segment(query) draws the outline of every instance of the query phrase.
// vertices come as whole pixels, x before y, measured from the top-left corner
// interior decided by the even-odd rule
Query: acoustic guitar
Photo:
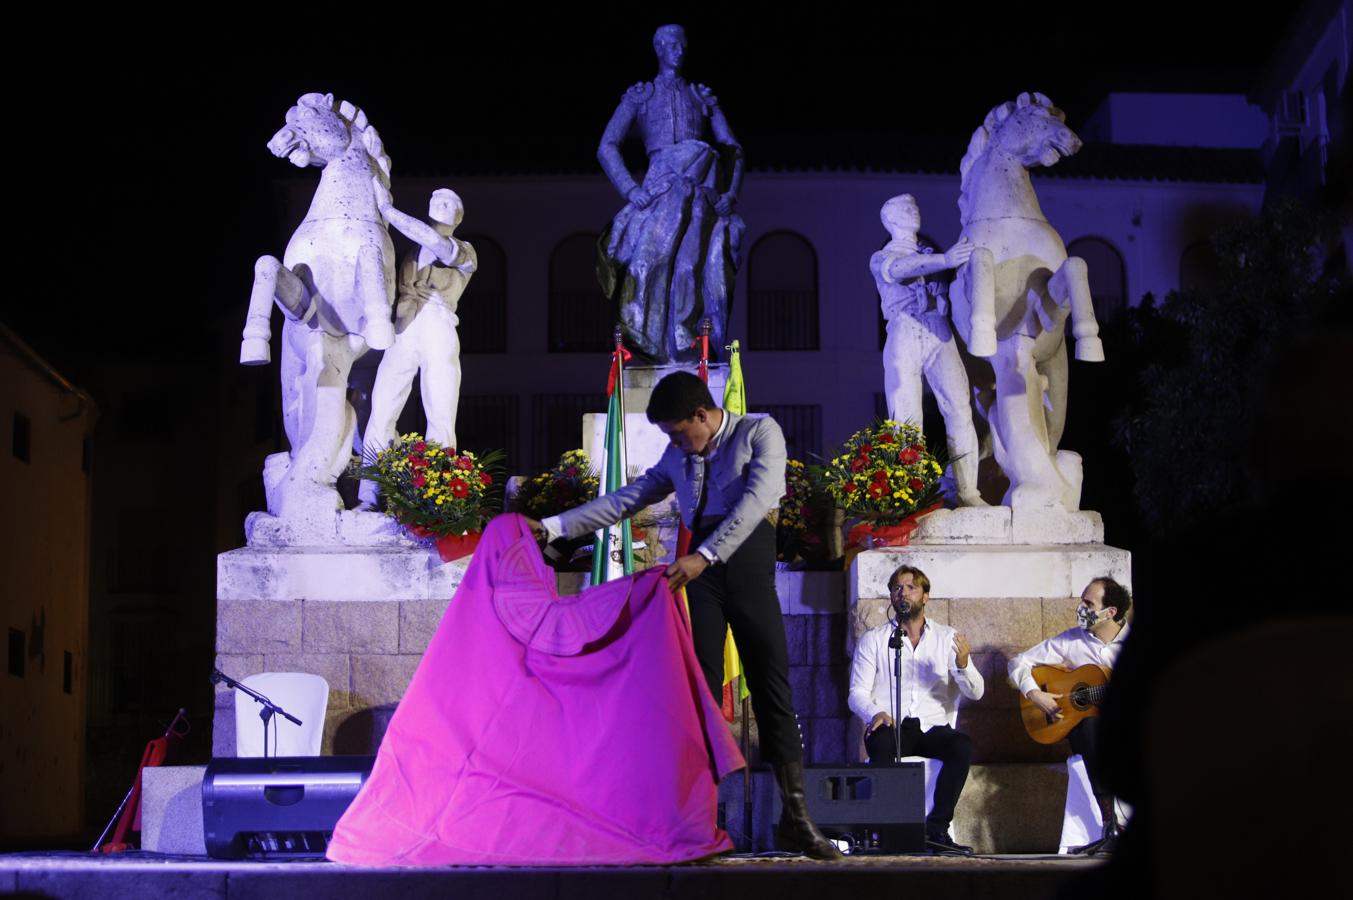
[[[1108,686],[1108,672],[1099,666],[1091,664],[1072,670],[1046,665],[1033,666],[1032,675],[1042,691],[1063,695],[1057,700],[1063,715],[1057,719],[1051,719],[1025,696],[1021,696],[1021,716],[1027,732],[1037,743],[1052,744],[1063,739],[1075,726],[1088,717],[1097,716]]]

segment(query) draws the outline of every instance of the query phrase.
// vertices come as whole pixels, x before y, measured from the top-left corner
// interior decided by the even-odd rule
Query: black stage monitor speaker
[[[220,859],[263,858],[322,858],[335,825],[369,775],[375,758],[370,756],[331,756],[327,757],[215,758],[207,767],[202,786],[205,843],[209,856]]]
[[[848,838],[856,852],[901,853],[925,851],[925,771],[923,763],[914,762],[883,765],[809,766],[805,773],[806,799],[810,816],[827,835]]]
[[[900,853],[925,851],[925,771],[922,762],[881,765],[808,766],[805,770],[805,792],[810,815],[828,837],[846,839],[856,853]],[[762,852],[774,849],[774,830],[782,809],[772,772],[758,769],[752,773],[751,824],[747,825],[744,795],[744,772],[734,772],[719,784],[719,821],[740,851]]]

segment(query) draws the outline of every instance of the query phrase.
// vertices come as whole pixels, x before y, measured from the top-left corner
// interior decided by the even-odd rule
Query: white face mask
[[[1077,607],[1076,612],[1077,624],[1082,628],[1088,631],[1103,621],[1107,620],[1110,616],[1106,615],[1107,610],[1092,611],[1082,604]]]

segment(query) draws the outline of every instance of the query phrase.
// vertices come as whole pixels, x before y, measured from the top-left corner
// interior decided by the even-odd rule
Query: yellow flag
[[[739,342],[735,339],[730,347],[729,371],[723,399],[723,410],[740,415],[746,414],[747,410],[744,380],[740,361]],[[724,684],[730,683],[734,678],[739,678],[739,700],[746,699],[749,695],[740,660],[730,628],[726,634],[724,649]]]

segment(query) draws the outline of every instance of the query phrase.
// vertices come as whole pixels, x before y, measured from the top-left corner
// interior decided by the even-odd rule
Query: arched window
[[[613,334],[616,321],[616,308],[602,293],[596,276],[597,254],[597,234],[579,233],[563,239],[552,251],[549,264],[548,352],[605,352],[613,346]]]
[[[1180,264],[1179,286],[1181,290],[1207,290],[1215,287],[1219,279],[1219,268],[1215,253],[1209,240],[1204,239],[1190,244],[1182,253]]]
[[[468,235],[464,238],[476,249],[477,267],[457,307],[459,322],[458,331],[462,353],[506,353],[507,294],[506,289],[507,268],[505,254],[501,246],[490,237],[483,235]]]
[[[1085,237],[1072,241],[1067,247],[1067,255],[1082,258],[1087,265],[1089,285],[1092,297],[1096,319],[1101,325],[1110,322],[1124,311],[1127,305],[1127,292],[1126,271],[1122,256],[1112,244],[1103,239],[1095,237]]]
[[[882,302],[881,295],[876,291],[876,303],[878,327],[878,348],[882,350],[886,342],[887,333],[886,328],[887,323],[882,313]],[[940,253],[939,244],[924,233],[919,233],[917,237],[918,246],[929,248],[933,253]],[[927,280],[947,284],[952,283],[954,271],[945,271],[927,277]],[[880,249],[886,247],[890,239],[887,239],[880,245]]]
[[[766,234],[756,242],[749,255],[748,326],[748,348],[756,350],[819,350],[818,273],[817,256],[811,244],[799,234],[782,230]]]

